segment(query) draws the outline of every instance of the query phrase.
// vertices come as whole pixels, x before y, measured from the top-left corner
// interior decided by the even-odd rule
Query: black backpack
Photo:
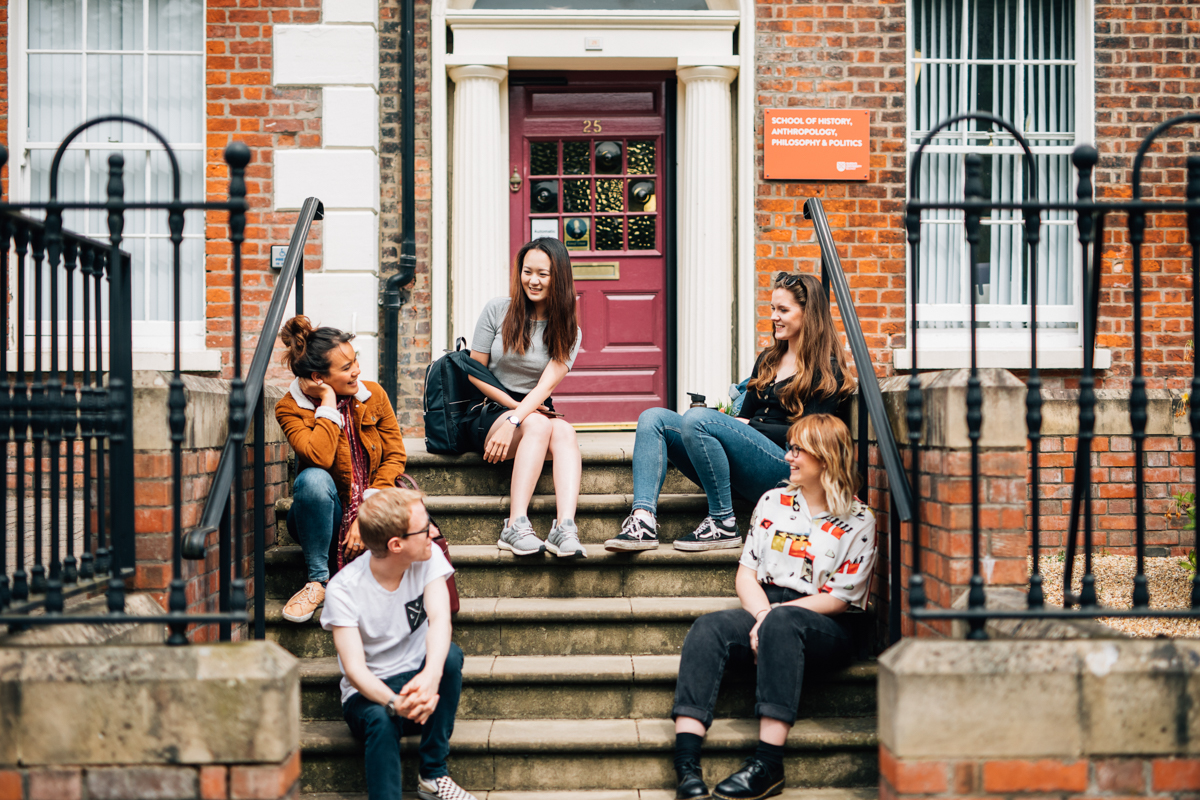
[[[460,338],[456,344],[456,349],[437,359],[427,368],[423,400],[423,410],[427,451],[431,453],[457,455],[466,451],[460,442],[460,424],[467,411],[474,405],[483,401],[483,394],[468,380],[468,374],[501,390],[507,391],[489,369],[471,358],[464,339]]]

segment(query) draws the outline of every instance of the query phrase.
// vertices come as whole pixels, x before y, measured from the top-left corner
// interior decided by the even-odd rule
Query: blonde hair
[[[854,496],[861,480],[854,468],[852,441],[849,429],[841,419],[829,414],[814,414],[800,419],[788,428],[788,444],[796,444],[803,450],[824,463],[825,468],[821,476],[821,484],[825,491],[827,506],[836,517],[847,517],[851,515],[857,501]],[[789,483],[789,489],[799,489],[796,485]]]
[[[425,496],[422,492],[408,489],[384,488],[362,502],[358,514],[359,533],[365,546],[375,555],[380,555],[386,552],[388,543],[392,538],[408,533],[413,505],[422,501]]]

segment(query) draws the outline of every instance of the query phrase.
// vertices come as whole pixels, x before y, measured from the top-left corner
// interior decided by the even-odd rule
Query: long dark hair
[[[284,345],[288,348],[282,359],[283,364],[291,369],[295,376],[303,378],[311,378],[313,373],[326,374],[330,368],[330,354],[340,346],[353,340],[356,335],[330,327],[313,328],[311,321],[305,315],[298,315],[288,320],[282,325],[279,336]]]
[[[553,238],[539,238],[525,244],[518,252],[510,287],[511,301],[502,326],[502,338],[505,351],[523,355],[531,343],[533,304],[525,294],[521,280],[525,257],[530,251],[536,249],[546,254],[551,261],[544,340],[551,359],[564,363],[568,361],[578,333],[573,277],[569,254],[562,242]]]
[[[778,273],[772,289],[783,288],[790,292],[798,305],[803,309],[795,376],[778,392],[780,403],[794,417],[802,414],[804,402],[811,397],[846,396],[854,391],[855,383],[849,374],[845,355],[833,323],[827,298],[819,280],[811,274]],[[781,360],[788,348],[788,341],[777,339],[760,357],[757,376],[747,385],[760,393],[774,383]]]

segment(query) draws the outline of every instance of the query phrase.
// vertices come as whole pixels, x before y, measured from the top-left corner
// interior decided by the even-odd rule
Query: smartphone
[[[565,414],[561,412],[553,411],[545,411],[539,410],[539,413],[549,417],[556,418],[561,418],[565,416]]]

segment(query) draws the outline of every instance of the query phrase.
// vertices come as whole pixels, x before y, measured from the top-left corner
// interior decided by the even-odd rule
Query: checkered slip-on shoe
[[[450,776],[443,776],[438,778],[430,780],[423,777],[419,778],[417,795],[422,800],[478,800],[475,796],[458,786]]]

